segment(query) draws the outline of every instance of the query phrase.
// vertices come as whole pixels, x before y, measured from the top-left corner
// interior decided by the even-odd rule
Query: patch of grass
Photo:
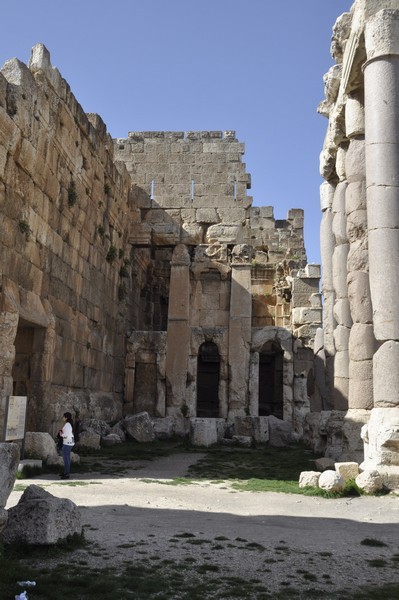
[[[175,486],[182,485],[190,485],[194,484],[194,480],[188,479],[184,477],[176,477],[176,478],[169,480],[148,479],[148,478],[143,479],[139,480],[145,483],[155,483],[163,485]]]
[[[313,461],[316,457],[306,448],[300,445],[283,448],[272,448],[266,445],[255,448],[235,448],[220,446],[209,448],[205,457],[189,468],[190,477],[226,480],[234,480],[233,488],[238,490],[255,491],[282,491],[294,493],[306,493],[298,488],[298,483],[300,471],[314,469]]]

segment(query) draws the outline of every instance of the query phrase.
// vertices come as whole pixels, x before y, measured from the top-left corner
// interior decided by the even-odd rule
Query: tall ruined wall
[[[365,443],[365,465],[372,468],[377,466],[389,478],[399,480],[399,386],[397,362],[398,350],[399,315],[396,304],[399,258],[398,114],[397,92],[399,85],[399,0],[356,0],[350,11],[338,19],[333,30],[332,55],[336,63],[325,76],[326,97],[318,110],[330,119],[321,158],[321,173],[325,180],[321,189],[322,226],[321,231],[324,307],[324,344],[327,387],[331,404],[335,410],[331,430],[336,429],[328,450],[331,454],[361,454]],[[343,441],[344,426],[349,424],[349,439]]]
[[[224,244],[248,244],[268,252],[268,261],[275,263],[286,258],[298,261],[304,266],[306,262],[303,234],[303,211],[298,209],[289,210],[286,220],[274,220],[273,207],[252,207],[252,198],[245,194],[250,187],[250,176],[245,171],[245,164],[241,161],[245,145],[237,140],[234,131],[172,132],[154,132],[130,132],[128,138],[115,140],[115,157],[125,163],[135,185],[133,193],[135,209],[130,229],[130,240],[133,245],[147,245],[166,246],[181,243],[191,245],[219,243]]]
[[[123,299],[130,287],[130,266],[126,243],[125,221],[128,210],[130,179],[123,165],[114,162],[112,142],[101,119],[96,115],[86,115],[57,70],[51,66],[48,52],[41,44],[33,49],[29,67],[14,59],[5,64],[0,73],[0,210],[1,218],[0,255],[0,343],[2,356],[0,366],[1,411],[7,394],[28,395],[30,400],[28,428],[35,430],[50,430],[57,427],[62,412],[74,409],[111,419],[121,414],[124,362],[124,329],[128,316]]]

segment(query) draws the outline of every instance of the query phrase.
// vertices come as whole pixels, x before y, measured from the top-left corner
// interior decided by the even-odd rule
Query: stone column
[[[232,255],[232,262],[229,333],[229,372],[230,378],[229,401],[229,409],[228,418],[233,419],[237,416],[245,416],[250,410],[248,389],[251,331],[252,304],[251,289],[251,267],[252,251],[249,246],[239,245],[234,247]]]
[[[324,303],[323,304],[323,340],[325,359],[325,373],[326,403],[324,407],[326,410],[332,408],[333,404],[334,364],[335,347],[333,334],[336,323],[333,312],[335,299],[332,272],[332,258],[335,244],[335,240],[332,228],[333,217],[332,210],[332,205],[335,188],[335,186],[325,181],[320,188],[320,200],[322,213],[322,217],[320,229],[320,242],[322,269],[322,291]]]
[[[349,246],[346,229],[345,197],[347,185],[344,163],[346,148],[339,147],[337,157],[337,173],[340,180],[335,190],[332,207],[333,217],[333,231],[335,239],[335,247],[332,260],[333,274],[333,283],[335,295],[334,314],[337,325],[334,331],[335,354],[334,365],[334,384],[333,401],[335,410],[347,410],[348,406],[349,384],[349,354],[348,349],[350,329],[352,325],[349,305],[347,283],[347,261]]]
[[[380,346],[373,359],[374,403],[368,428],[368,444],[365,466],[382,466],[389,473],[396,469],[396,483],[399,483],[399,314],[397,303],[399,295],[399,129],[398,122],[399,102],[399,10],[382,10],[368,20],[365,30],[367,61],[364,67],[365,87],[365,112],[367,188],[367,207],[369,250],[370,287],[373,310],[374,334]]]
[[[346,126],[346,134],[350,142],[346,158],[346,173],[348,184],[346,195],[347,234],[349,243],[348,266],[348,292],[351,315],[353,322],[349,338],[349,390],[348,409],[369,411],[373,405],[372,362],[375,346],[372,322],[372,312],[369,286],[368,265],[368,248],[366,198],[366,183],[364,125],[364,105],[361,91],[352,94],[347,99],[345,112]],[[368,414],[364,413],[364,423],[368,418]]]
[[[181,244],[176,246],[172,257],[170,283],[166,352],[166,363],[165,367],[166,381],[166,416],[181,416],[180,408],[186,404],[186,391],[188,367],[188,361],[190,346],[190,329],[189,325],[190,309],[190,258],[186,246]]]

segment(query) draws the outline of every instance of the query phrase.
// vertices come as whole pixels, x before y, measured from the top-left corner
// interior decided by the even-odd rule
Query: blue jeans
[[[64,465],[64,472],[65,476],[70,474],[71,460],[71,454],[72,446],[63,444],[62,449],[62,454]]]

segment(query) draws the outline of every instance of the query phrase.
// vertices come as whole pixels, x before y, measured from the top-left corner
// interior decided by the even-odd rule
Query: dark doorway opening
[[[43,355],[44,347],[45,329],[25,320],[20,317],[16,337],[14,342],[15,348],[15,358],[12,370],[13,384],[13,394],[17,396],[28,396],[27,430],[32,431],[41,431],[45,421],[44,416],[45,409],[43,405]]]
[[[219,386],[220,358],[217,346],[211,342],[205,342],[200,346],[198,355],[197,382],[197,417],[215,418],[219,417]]]
[[[267,342],[263,347],[259,356],[259,416],[267,416],[272,415],[283,420],[283,352],[280,346],[275,342]]]

